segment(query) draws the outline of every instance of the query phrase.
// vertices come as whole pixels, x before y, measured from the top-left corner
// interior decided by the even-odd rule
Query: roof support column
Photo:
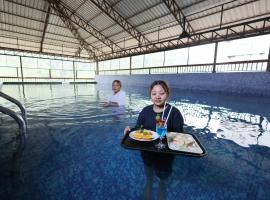
[[[218,42],[215,42],[215,47],[214,56],[214,60],[212,73],[216,73],[216,66],[217,54],[218,46]]]
[[[44,24],[43,32],[40,46],[40,54],[43,50],[43,46],[46,30],[47,32],[47,28],[50,14],[50,6],[49,4],[48,9],[46,14],[46,18]]]
[[[130,56],[129,69],[129,75],[133,74],[132,73],[132,56]]]
[[[96,61],[96,75],[99,75],[99,61]]]
[[[269,72],[270,72],[270,49],[269,47],[269,51],[268,58],[267,67],[266,71]]]
[[[19,70],[17,66],[16,68],[17,80],[19,80]]]
[[[21,74],[21,80],[23,84],[24,82],[23,70],[22,65],[22,58],[23,57],[19,56],[20,60],[20,64]]]
[[[75,61],[73,59],[73,80],[75,84]]]

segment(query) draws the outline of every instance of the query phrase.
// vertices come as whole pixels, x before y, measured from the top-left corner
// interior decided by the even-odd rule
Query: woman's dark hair
[[[118,83],[120,86],[121,89],[122,85],[122,84],[120,80],[115,80],[112,82],[112,86],[114,83]]]
[[[154,81],[151,85],[149,90],[149,94],[151,97],[151,92],[154,86],[159,85],[163,88],[165,92],[168,96],[169,98],[170,94],[170,90],[167,83],[165,81],[161,80],[156,80],[158,81]]]

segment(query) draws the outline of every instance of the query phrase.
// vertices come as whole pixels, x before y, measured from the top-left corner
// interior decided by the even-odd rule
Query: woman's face
[[[112,89],[114,92],[115,93],[119,92],[121,88],[120,84],[116,82],[115,81],[112,85]]]
[[[151,99],[154,105],[159,106],[163,106],[165,102],[166,101],[168,96],[167,94],[161,85],[155,85],[151,91]]]

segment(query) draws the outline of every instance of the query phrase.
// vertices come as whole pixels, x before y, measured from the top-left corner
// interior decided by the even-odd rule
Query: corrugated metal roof
[[[167,8],[164,5],[160,4],[156,6],[148,9],[144,12],[140,13],[139,15],[135,15],[135,16],[129,19],[129,23],[130,22],[136,26],[140,25],[141,24],[149,21],[150,20],[155,20],[155,19],[160,17],[163,16],[169,12]]]
[[[110,48],[106,46],[104,47],[102,47],[101,50],[102,52],[107,53],[111,52],[111,48]]]
[[[120,32],[124,32],[124,29],[120,26],[116,24],[114,25],[113,25],[107,28],[102,31],[102,34],[106,36],[110,36],[116,34]],[[128,35],[127,31],[126,34],[127,35]]]
[[[18,38],[27,40],[32,41],[40,42],[40,36],[27,35],[23,33],[14,32],[9,30],[1,30],[0,36],[3,38],[6,37],[7,39],[10,38],[15,38],[19,39]],[[7,35],[8,33],[8,37]]]
[[[16,49],[35,49],[39,51],[40,42],[43,41],[44,51],[51,53],[54,52],[64,54],[63,47],[68,48],[68,55],[77,51],[79,43],[75,36],[77,31],[87,43],[107,53],[111,53],[111,48],[107,46],[101,41],[92,35],[81,27],[91,26],[100,31],[106,37],[122,48],[129,48],[138,46],[138,38],[134,38],[141,33],[151,42],[159,40],[166,40],[179,37],[182,31],[182,27],[176,20],[174,16],[162,0],[107,0],[106,2],[113,7],[108,13],[116,12],[120,14],[122,18],[118,23],[115,19],[117,15],[111,17],[96,6],[89,0],[61,0],[60,3],[70,11],[80,17],[83,21],[72,18],[72,23],[76,30],[71,31],[52,8],[50,12],[47,25],[45,24],[49,3],[45,0],[0,0],[0,47],[7,47]],[[235,1],[229,0],[175,0],[177,5],[185,15],[188,23],[192,26],[194,33],[217,28],[249,20],[270,16],[270,0],[239,0]],[[246,30],[254,31],[250,27],[246,27]],[[259,22],[257,27],[263,27]],[[269,23],[266,23],[266,27],[270,27]],[[130,34],[122,26],[129,30]],[[85,50],[83,54],[88,54]],[[81,23],[80,27],[77,23]],[[100,54],[99,50],[96,54]],[[74,44],[74,49],[71,48]],[[223,6],[223,13],[221,13]],[[237,28],[241,32],[240,28]]]
[[[117,41],[117,40],[122,38],[122,40],[125,40],[127,38],[132,37],[128,32],[124,31],[120,31],[120,32],[114,34],[110,36],[110,39],[113,41]]]
[[[67,5],[69,5],[67,6],[73,10],[76,10],[80,8],[80,7],[84,2],[84,0],[61,0],[61,2]]]
[[[123,0],[115,6],[115,8],[119,13],[120,14],[125,18],[127,18],[141,11],[149,8],[158,2],[156,1],[158,0],[147,0],[149,1],[141,0],[135,0],[137,1],[131,0]]]
[[[13,15],[18,15],[34,19],[39,20],[41,21],[44,17],[44,15],[43,13],[31,8],[26,7],[23,5],[14,4],[13,2],[5,1],[4,2],[4,11],[8,13],[15,14]]]
[[[58,25],[59,26],[66,27],[65,23],[59,18],[61,17],[59,17],[55,14],[50,14],[49,19],[49,24]]]
[[[88,36],[90,37],[85,38],[85,41],[90,44],[93,44],[97,42],[99,43],[99,46],[102,46],[103,43],[99,41],[99,40],[92,36]],[[97,46],[96,44],[95,46]]]
[[[18,43],[19,46],[27,46],[28,45],[32,47],[39,48],[40,47],[40,43],[30,42],[32,41],[27,41],[19,40]]]
[[[258,2],[255,2],[241,6],[225,11],[224,12],[223,22],[226,23],[228,23],[234,21],[239,21],[245,19],[247,19],[253,16],[259,16],[261,12],[262,13],[266,13],[268,11],[270,15],[270,2],[268,1],[267,1],[264,3],[261,1]]]
[[[40,39],[41,32],[39,31],[27,28],[25,28],[22,26],[16,26],[9,24],[5,23],[7,24],[0,23],[0,26],[2,30],[1,29],[1,34],[3,34],[3,31],[6,31],[7,34],[9,30],[12,33],[19,33],[24,34],[24,37],[35,36],[39,37]]]
[[[185,8],[182,10],[185,15],[189,15],[194,13],[208,9],[208,8],[218,6],[228,2],[235,2],[237,1],[227,0],[198,0],[186,1],[176,0],[178,5],[181,7],[179,8]],[[236,0],[238,1],[240,0]]]
[[[126,48],[134,47],[138,46],[138,41],[136,39],[132,38],[127,40],[126,39],[125,44]]]
[[[12,15],[13,14],[6,14],[4,15],[5,21],[7,24],[11,24],[15,26],[19,26],[31,29],[42,30],[42,23],[31,19],[21,17]]]
[[[71,46],[75,45],[79,45],[79,42],[76,40],[67,40],[67,38],[62,38],[64,37],[54,35],[49,33],[47,33],[46,38],[44,40],[50,44],[58,44],[62,46],[62,45]]]
[[[93,18],[98,14],[102,12],[92,3],[93,2],[87,1],[76,11],[76,15],[77,14],[87,21],[87,22],[91,20]]]
[[[213,17],[209,18],[207,17],[202,17],[196,20],[191,22],[192,26],[193,27],[195,28],[196,26],[196,30],[203,30],[207,28],[208,27],[215,27],[219,26],[220,20],[220,14],[218,13],[213,15],[211,16]],[[206,20],[205,18],[206,18],[208,19]]]
[[[142,32],[150,30],[154,28],[159,29],[157,28],[161,28],[172,22],[176,22],[175,21],[172,16],[168,15],[170,16],[167,15],[167,16],[155,19],[156,20],[152,20],[146,23],[142,23],[136,27],[138,30]]]
[[[17,3],[31,7],[37,8],[38,9],[42,9],[40,10],[44,9],[44,6],[47,5],[46,1],[34,0],[3,0],[6,1],[11,1],[15,3]]]
[[[94,27],[98,30],[101,30],[115,23],[109,16],[103,13],[100,14],[89,22]]]
[[[39,49],[39,47],[40,43],[38,42],[34,42],[27,40],[29,41],[23,40],[19,40],[15,38],[5,38],[5,39],[0,37],[1,47],[9,48],[24,49],[22,48],[27,47],[28,49],[32,48],[30,49],[35,49],[35,50]]]
[[[70,30],[66,28],[52,25],[48,25],[47,30],[47,32],[54,34],[61,35],[72,38],[74,38],[74,37]]]

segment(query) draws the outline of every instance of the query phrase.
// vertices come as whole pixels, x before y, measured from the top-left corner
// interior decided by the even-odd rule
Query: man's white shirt
[[[120,106],[124,106],[125,104],[125,93],[124,91],[120,91],[115,94],[112,94],[108,99],[108,101],[113,102],[119,103],[117,104]]]

